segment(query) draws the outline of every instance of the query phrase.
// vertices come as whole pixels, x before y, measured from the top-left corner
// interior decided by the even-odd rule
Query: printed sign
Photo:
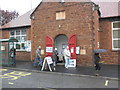
[[[1,46],[1,51],[4,50],[5,50],[5,46]]]
[[[76,54],[80,54],[80,47],[76,47]]]
[[[85,49],[81,49],[80,52],[80,54],[85,55],[86,54],[86,50]]]
[[[47,63],[50,64],[54,63],[53,62],[51,57],[47,57],[44,59],[47,59]]]
[[[48,66],[46,66],[48,63],[49,70],[52,71],[50,64],[54,63],[53,62],[51,57],[45,57],[44,60],[43,65],[41,70],[42,72],[44,68]]]
[[[53,52],[53,47],[46,47],[46,52]]]
[[[76,67],[76,59],[70,59],[69,62],[69,66],[67,67]]]
[[[71,48],[71,53],[74,53],[74,47]]]
[[[27,40],[26,43],[26,49],[29,53],[31,50],[31,40]]]

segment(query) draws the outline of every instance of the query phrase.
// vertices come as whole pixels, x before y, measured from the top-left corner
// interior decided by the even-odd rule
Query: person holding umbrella
[[[99,53],[106,52],[106,50],[104,49],[98,49],[94,50],[94,59],[95,69],[96,71],[100,71],[101,69],[100,62],[100,58],[101,58]],[[99,76],[98,72],[96,75],[97,76]]]
[[[100,70],[101,68],[99,62],[100,62],[100,58],[99,53],[95,53],[94,56],[95,69],[96,70]]]

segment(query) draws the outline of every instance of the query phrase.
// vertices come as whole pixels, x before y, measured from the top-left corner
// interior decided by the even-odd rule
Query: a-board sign
[[[53,62],[51,57],[45,57],[44,60],[43,65],[41,71],[43,71],[43,69],[47,66],[44,66],[48,64],[50,72],[51,71],[52,71],[50,64],[54,63]]]
[[[46,59],[48,64],[52,64],[53,62],[51,57],[45,57],[45,59]]]

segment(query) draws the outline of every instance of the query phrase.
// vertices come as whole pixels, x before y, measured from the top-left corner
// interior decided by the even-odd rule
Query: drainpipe
[[[93,16],[95,8],[95,4],[93,4],[92,7],[92,13],[91,11],[92,15],[91,17],[92,23],[91,22],[92,28],[92,41],[91,39],[92,43],[92,66],[94,66],[94,23],[93,19],[94,21],[94,16]]]

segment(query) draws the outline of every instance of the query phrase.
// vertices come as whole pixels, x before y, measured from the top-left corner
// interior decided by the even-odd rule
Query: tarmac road
[[[105,78],[93,77],[86,77],[82,76],[82,77],[79,76],[59,74],[51,73],[44,73],[40,72],[42,73],[22,71],[6,69],[1,69],[2,73],[2,75],[0,75],[0,78],[2,78],[2,88],[118,88],[118,81],[116,80],[106,80]]]

